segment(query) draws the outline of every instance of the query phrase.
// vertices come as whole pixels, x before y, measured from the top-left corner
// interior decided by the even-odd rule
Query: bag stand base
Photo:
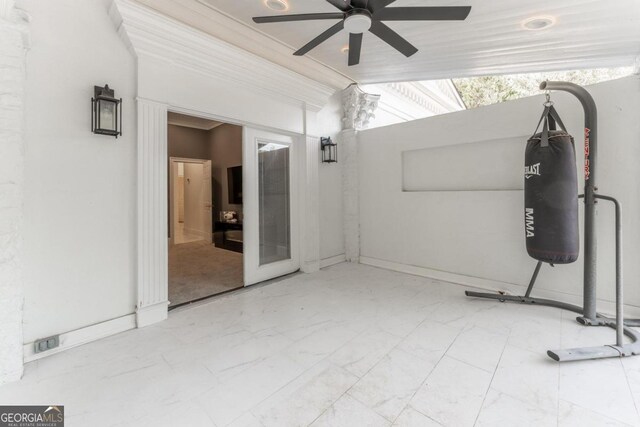
[[[633,325],[634,321],[630,321],[629,323],[625,322],[623,329],[623,334],[630,338],[632,342],[628,344],[618,345],[607,345],[592,347],[552,350],[547,350],[547,355],[551,358],[559,362],[587,360],[640,355],[640,334],[629,327]],[[554,307],[571,311],[582,314],[582,308],[578,306],[553,300],[546,299],[488,293],[483,293],[471,291],[466,291],[465,294],[470,297],[484,298],[497,300],[503,302],[517,302],[525,304],[547,306]],[[597,322],[590,321],[584,322],[583,317],[577,317],[577,321],[586,326],[607,326],[616,329],[618,323],[614,320],[598,314]]]
[[[547,351],[547,355],[558,362],[599,359],[640,355],[640,333],[630,328],[634,326],[640,326],[640,319],[623,319],[622,251],[621,208],[619,202],[612,197],[596,194],[595,198],[612,202],[615,206],[616,227],[616,319],[612,319],[597,313],[595,318],[580,316],[575,319],[584,326],[606,326],[616,330],[616,344],[590,347],[554,350]],[[532,291],[543,262],[538,261],[524,297],[517,296],[469,291],[465,292],[466,296],[497,300],[501,302],[511,301],[525,304],[549,306],[572,311],[580,314],[584,314],[584,308],[575,305],[553,300],[529,297]],[[623,344],[623,334],[631,339],[631,343]],[[584,194],[578,197],[583,198]]]

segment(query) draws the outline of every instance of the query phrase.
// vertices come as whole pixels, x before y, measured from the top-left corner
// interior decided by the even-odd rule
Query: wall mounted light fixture
[[[110,89],[108,85],[103,86],[105,87],[94,86],[94,96],[91,100],[92,108],[92,132],[98,134],[107,135],[117,137],[122,135],[122,109],[121,107],[122,99],[116,99],[114,96],[114,90]]]
[[[337,144],[332,141],[330,137],[320,137],[320,146],[322,153],[322,163],[337,163]]]

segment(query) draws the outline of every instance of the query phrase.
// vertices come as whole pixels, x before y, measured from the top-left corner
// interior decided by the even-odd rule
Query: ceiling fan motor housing
[[[363,33],[369,30],[372,24],[372,20],[371,15],[369,11],[364,9],[352,9],[348,14],[344,21],[344,28],[350,33],[356,34]]]

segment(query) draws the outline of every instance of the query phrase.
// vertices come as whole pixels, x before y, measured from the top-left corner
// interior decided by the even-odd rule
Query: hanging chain
[[[546,100],[544,104],[542,105],[549,107],[547,106],[551,106],[554,104],[552,100],[551,102],[551,94],[550,90],[546,90],[545,93],[545,98]]]

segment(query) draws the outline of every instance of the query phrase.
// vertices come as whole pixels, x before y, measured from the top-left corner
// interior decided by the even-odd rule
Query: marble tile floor
[[[142,329],[133,330],[27,364],[23,381],[0,387],[0,404],[65,404],[68,426],[429,426],[619,426],[640,425],[640,357],[558,364],[544,354],[548,348],[611,343],[614,338],[613,330],[578,326],[573,314],[550,308],[525,306],[465,298],[461,286],[345,262],[311,275],[302,274],[268,285],[246,289],[192,306],[172,311],[167,321]]]

